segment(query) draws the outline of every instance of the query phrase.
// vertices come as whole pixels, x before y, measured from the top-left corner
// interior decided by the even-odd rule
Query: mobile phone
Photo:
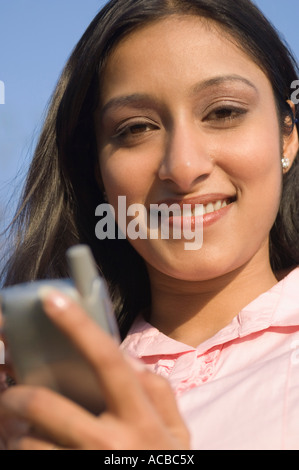
[[[120,344],[120,337],[110,298],[105,280],[99,275],[90,248],[85,245],[76,245],[68,250],[66,255],[71,275],[70,279],[34,281],[5,288],[0,291],[0,300],[4,323],[3,332],[15,374],[16,383],[47,387],[73,400],[94,414],[99,414],[105,406],[100,390],[99,384],[94,372],[89,364],[72,343],[53,323],[44,312],[40,296],[40,289],[54,288],[69,296],[85,309],[86,313],[91,316],[98,325],[115,338],[116,342]]]

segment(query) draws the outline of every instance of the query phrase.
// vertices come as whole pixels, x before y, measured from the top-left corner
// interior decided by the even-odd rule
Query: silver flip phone
[[[91,367],[66,336],[58,330],[44,312],[39,294],[41,288],[54,288],[64,293],[80,304],[99,326],[115,338],[116,342],[121,342],[112,306],[105,281],[98,274],[94,260],[89,247],[85,245],[78,245],[69,249],[66,255],[71,275],[71,279],[37,281],[21,284],[0,290],[0,299],[4,322],[3,331],[15,373],[16,383],[47,387],[71,399],[95,414],[99,414],[104,408],[104,402],[101,396],[99,384]]]

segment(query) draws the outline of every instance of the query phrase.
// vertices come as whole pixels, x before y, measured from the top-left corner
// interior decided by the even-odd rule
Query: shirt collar
[[[141,316],[136,319],[131,328],[121,347],[136,356],[140,357],[160,355],[174,355],[196,350],[198,354],[202,354],[209,349],[213,347],[253,333],[268,329],[270,327],[278,327],[299,326],[299,304],[298,300],[299,278],[299,267],[294,269],[284,278],[269,290],[259,296],[239,312],[232,322],[218,332],[212,337],[202,343],[196,348],[192,347],[168,337],[144,320]]]

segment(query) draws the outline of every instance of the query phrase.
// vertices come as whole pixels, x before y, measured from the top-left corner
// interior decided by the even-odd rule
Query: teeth
[[[222,204],[220,200],[218,201],[214,204],[214,209],[215,211],[219,210],[222,206]]]
[[[205,212],[206,214],[214,212],[215,208],[214,210],[214,205],[212,203],[208,203],[205,207]]]
[[[183,211],[179,210],[179,213],[173,213],[174,217],[179,216],[187,217],[198,216],[203,216],[204,214],[208,214],[219,210],[227,206],[230,202],[227,200],[219,200],[213,203],[211,202],[205,205],[200,204],[196,204],[195,207],[191,208],[191,205],[183,205]],[[164,211],[159,211],[155,208],[151,208],[151,213],[154,215],[158,214],[159,216]],[[166,211],[165,215],[170,216]]]
[[[193,210],[193,215],[197,217],[197,216],[201,216],[205,213],[204,211],[204,207],[200,205],[196,205],[194,211]]]
[[[183,207],[183,216],[186,217],[192,217],[193,213],[192,208],[191,210],[191,206],[188,207],[188,205],[185,205],[185,207]]]
[[[208,203],[208,204],[203,206],[203,211],[199,208],[195,208],[193,211],[193,215],[197,216],[198,215],[202,215],[211,213],[227,206],[228,204],[226,200],[222,201],[223,200],[219,200],[214,203]]]

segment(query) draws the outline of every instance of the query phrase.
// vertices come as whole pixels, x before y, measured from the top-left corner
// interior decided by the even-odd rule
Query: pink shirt
[[[178,405],[191,433],[193,449],[299,449],[299,268],[297,268],[267,292],[261,295],[242,310],[231,323],[205,342],[194,348],[167,337],[141,318],[136,320],[122,345],[122,349],[126,350],[143,360],[151,370],[166,377],[170,382],[177,397]]]

